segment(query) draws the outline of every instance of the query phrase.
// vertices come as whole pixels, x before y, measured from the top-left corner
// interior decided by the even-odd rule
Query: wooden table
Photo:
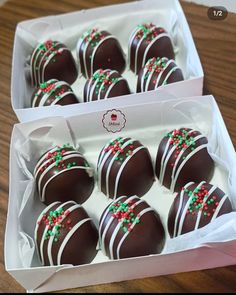
[[[4,256],[3,252],[5,224],[7,211],[8,197],[8,166],[10,138],[13,124],[18,122],[11,108],[10,94],[11,65],[14,34],[17,23],[26,19],[54,14],[69,12],[86,8],[125,2],[124,0],[50,0],[8,0],[0,9],[0,100],[1,104],[0,113],[0,124],[1,128],[0,139],[1,146],[0,179],[1,190],[0,205],[0,292],[22,292],[26,291],[4,270]],[[207,18],[207,8],[193,4],[181,2],[191,29],[203,65],[205,76],[205,93],[212,93],[215,97],[218,103],[234,145],[236,147],[236,77],[235,73],[236,59],[236,42],[235,38],[236,34],[236,14],[229,14],[226,20],[222,21],[212,21]],[[235,282],[236,274],[236,265],[222,268],[178,274],[157,277],[96,286],[87,287],[69,290],[71,292],[189,292],[236,292],[236,286]]]

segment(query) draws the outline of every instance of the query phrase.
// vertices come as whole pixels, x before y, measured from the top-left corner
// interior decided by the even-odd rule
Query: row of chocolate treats
[[[84,34],[78,41],[76,50],[80,73],[87,79],[84,89],[84,102],[126,95],[131,93],[128,82],[122,75],[126,67],[126,57],[117,38],[106,31],[93,28]],[[70,85],[78,78],[78,68],[70,50],[63,43],[56,41],[49,40],[41,44],[36,47],[31,55],[27,79],[32,86],[36,88],[31,99],[31,103],[32,107],[53,105],[56,104],[65,105],[80,102]],[[136,91],[141,92],[153,90],[160,86],[179,81],[184,79],[181,69],[176,64],[174,50],[171,39],[165,30],[151,23],[147,24],[138,25],[131,34],[128,47],[128,68],[137,75],[137,86]]]
[[[149,150],[137,140],[119,137],[107,143],[99,154],[97,165],[97,181],[99,189],[112,200],[100,217],[98,230],[82,205],[91,195],[94,187],[94,173],[84,156],[69,145],[53,148],[40,158],[35,168],[34,173],[40,198],[47,206],[40,215],[37,220],[35,231],[35,241],[39,256],[43,265],[71,264],[76,265],[90,263],[96,255],[99,249],[111,259],[120,259],[161,253],[165,244],[166,236],[163,223],[157,211],[141,198],[149,191],[155,180],[155,173],[160,183],[172,191],[177,193],[169,210],[167,227],[171,238],[193,231],[210,223],[217,217],[232,211],[231,202],[227,195],[218,187],[209,183],[214,172],[214,162],[207,151],[208,139],[198,131],[187,128],[180,128],[167,133],[159,144],[154,169]]]

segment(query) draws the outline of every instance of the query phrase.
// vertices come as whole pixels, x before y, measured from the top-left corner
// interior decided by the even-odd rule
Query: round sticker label
[[[103,116],[102,121],[103,127],[109,132],[110,132],[114,133],[119,132],[125,127],[126,121],[125,115],[119,110],[115,109],[111,109],[113,110],[108,110]]]

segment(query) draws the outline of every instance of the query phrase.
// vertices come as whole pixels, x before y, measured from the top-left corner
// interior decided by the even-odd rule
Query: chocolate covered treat
[[[154,174],[152,162],[148,149],[141,144],[138,140],[134,140],[130,138],[124,138],[120,137],[109,142],[102,150],[99,156],[97,168],[98,178],[98,186],[101,191],[110,198],[115,199],[123,195],[128,196],[136,195],[140,197],[144,195],[151,187],[154,181]]]
[[[160,183],[172,191],[180,191],[185,184],[191,181],[198,182],[203,180],[210,181],[214,171],[214,163],[208,152],[207,148],[208,142],[207,138],[198,131],[187,128],[179,128],[167,133],[160,143],[157,154],[156,161],[156,166],[155,168],[157,177]]]
[[[52,79],[48,81],[40,84],[40,85],[33,94],[32,97],[31,101],[32,103],[32,107],[46,106],[55,105],[55,104],[60,105],[67,105],[77,103],[79,102],[70,85],[67,83],[63,81],[59,81],[55,79]]]
[[[49,266],[66,264],[79,265],[89,263],[93,260],[97,253],[98,232],[92,220],[88,215],[82,206],[73,201],[69,201],[65,203],[55,202],[44,209],[37,220],[35,230],[35,236],[36,248],[42,265]]]
[[[69,145],[65,145],[62,147],[58,146],[50,150],[40,158],[34,170],[34,175],[38,189],[38,191],[41,201],[47,205],[57,201],[65,202],[69,200],[73,200],[80,204],[86,201],[92,193],[94,186],[94,172],[82,154]]]
[[[160,253],[164,247],[165,239],[165,234],[163,226],[158,213],[153,209],[144,201],[136,196],[126,197],[122,196],[110,204],[104,211],[100,219],[99,226],[99,238],[100,246],[104,254],[106,255],[111,259],[118,259],[141,256]]]
[[[230,201],[227,195],[218,187],[203,181],[199,183],[190,182],[183,187],[180,193],[179,192],[174,200],[169,212],[168,219],[168,229],[169,233],[172,238],[195,230],[203,227],[211,222],[216,218],[224,214],[232,212],[232,206]]]
[[[140,71],[138,75],[137,88],[137,92],[145,92],[151,90],[153,90],[161,86],[184,80],[183,75],[181,70],[176,64],[174,60],[169,60],[167,57],[159,58],[152,57],[154,58],[149,59],[145,65]]]
[[[151,23],[149,24],[142,24],[137,26],[130,36],[128,52],[129,66],[132,71],[137,75],[141,69],[146,63],[150,58],[157,57],[161,58],[162,57],[166,57],[169,59],[175,59],[174,51],[170,37],[167,33],[163,28],[157,27]]]
[[[119,96],[130,94],[130,90],[129,87],[127,80],[122,77],[117,71],[108,69],[106,70],[98,69],[93,75],[86,83],[84,89],[84,102],[86,102],[109,98]]]
[[[93,28],[84,34],[79,40],[77,44],[77,55],[79,62],[81,71],[84,77],[88,79],[94,74],[96,70],[101,69],[108,69],[115,70],[122,74],[125,68],[126,64],[125,57],[122,49],[118,41],[115,36],[111,35],[109,32]]]
[[[51,79],[57,79],[61,81],[65,81],[71,85],[77,78],[78,74],[76,64],[71,52],[66,46],[60,42],[56,41],[49,40],[39,44],[34,50],[31,56],[30,61],[30,78],[32,86],[38,87],[40,84],[45,82]]]

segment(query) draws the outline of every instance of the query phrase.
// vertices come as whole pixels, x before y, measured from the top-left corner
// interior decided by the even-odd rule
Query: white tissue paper
[[[11,90],[12,102],[12,106],[20,122],[24,122],[54,115],[71,116],[75,112],[79,112],[83,113],[90,109],[96,108],[103,105],[103,101],[97,101],[65,106],[56,105],[47,107],[30,108],[33,89],[26,80],[27,63],[36,45],[49,39],[60,41],[66,45],[71,50],[74,57],[79,65],[76,55],[76,46],[79,39],[87,30],[96,27],[106,30],[117,37],[127,58],[128,42],[130,35],[136,26],[143,23],[151,22],[158,26],[165,28],[171,37],[175,52],[177,65],[182,69],[185,80],[160,87],[156,92],[158,92],[163,89],[173,95],[180,97],[194,96],[202,94],[203,82],[203,72],[200,60],[193,41],[191,33],[184,14],[178,0],[143,0],[124,4],[108,6],[94,9],[85,10],[54,16],[39,18],[19,23],[16,30],[13,55],[12,82]],[[122,100],[128,105],[137,103],[136,89],[137,77],[127,67],[123,75],[128,81],[132,94],[110,99],[115,103],[117,99]],[[83,89],[86,81],[84,77],[80,74],[77,79],[71,86],[81,103],[83,101]]]
[[[142,144],[148,148],[154,164],[159,142],[166,133],[176,128],[189,127],[198,130],[208,138],[209,142],[208,150],[215,162],[215,169],[213,177],[210,183],[215,184],[228,194],[233,206],[234,211],[236,207],[236,159],[234,149],[215,100],[212,96],[204,96],[179,99],[161,100],[154,102],[129,106],[122,106],[118,109],[124,114],[126,121],[125,127],[118,133],[109,132],[103,127],[102,118],[111,106],[108,101],[105,107],[96,111],[66,118],[60,117],[54,117],[15,125],[12,136],[10,159],[10,184],[9,207],[6,232],[5,253],[6,269],[28,290],[39,292],[124,280],[148,276],[227,265],[236,263],[235,238],[236,240],[236,211],[217,218],[205,227],[173,239],[169,238],[167,227],[167,220],[169,209],[176,194],[173,194],[156,180],[151,189],[142,198],[159,213],[166,231],[166,242],[163,252],[157,255],[111,261],[99,251],[91,264],[78,266],[69,265],[46,267],[41,266],[36,253],[33,235],[36,219],[45,205],[40,202],[37,194],[35,182],[32,174],[36,163],[42,154],[55,145],[61,145],[69,143],[82,152],[95,171],[98,156],[103,146],[110,140],[118,136],[129,137],[140,140]],[[83,205],[97,226],[101,215],[105,207],[111,202],[95,185],[92,195]],[[203,260],[197,257],[205,257]],[[174,262],[178,263],[173,267]]]

